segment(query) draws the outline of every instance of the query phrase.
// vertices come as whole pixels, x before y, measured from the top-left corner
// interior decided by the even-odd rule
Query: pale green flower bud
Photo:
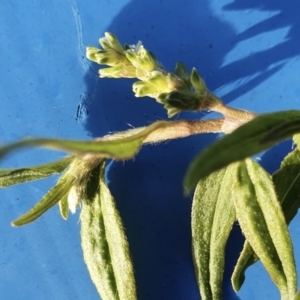
[[[99,42],[103,49],[113,49],[118,52],[121,53],[125,52],[124,51],[123,47],[121,45],[118,39],[114,34],[107,32],[105,32],[105,37],[99,39]]]
[[[147,74],[148,76],[147,72],[144,71],[140,69],[135,68],[136,72],[136,78],[143,81],[144,79],[145,81],[148,77]]]
[[[186,67],[182,62],[177,62],[175,68],[175,74],[179,77],[185,82],[187,90],[188,89],[192,88],[191,87],[190,77],[188,71]]]
[[[102,78],[106,78],[104,77],[111,78],[135,78],[136,76],[136,69],[131,65],[119,65],[108,68],[104,68],[99,70],[99,76]]]
[[[98,58],[96,58],[96,54],[101,50],[95,47],[86,47],[86,57],[90,60],[95,62],[98,63]]]
[[[137,57],[137,54],[134,49],[130,48],[131,49],[126,50],[124,53],[126,57],[134,67],[140,69],[140,65]]]
[[[154,98],[158,98],[160,94],[167,92],[171,92],[170,91],[166,77],[160,72],[158,71],[153,71],[146,76],[144,80],[140,81],[137,82],[133,84],[133,91],[135,92],[135,96],[138,97],[148,96]]]
[[[194,89],[197,94],[202,95],[206,94],[208,90],[207,89],[206,85],[204,81],[200,75],[194,67],[193,69],[190,78],[192,84]]]
[[[137,54],[138,61],[141,69],[142,69],[147,72],[150,72],[156,69],[157,65],[157,62],[155,57],[152,53],[148,51],[141,45]]]
[[[165,103],[164,108],[167,110],[168,118],[171,118],[177,114],[181,112],[182,111],[168,104],[166,104]]]
[[[157,88],[152,84],[146,81],[138,81],[133,84],[133,92],[134,92],[136,97],[142,97],[147,96],[152,97],[152,95],[156,95],[157,93]]]
[[[136,46],[129,47],[125,52],[124,51],[126,57],[132,64],[134,66],[138,69],[142,70],[145,72],[150,72],[154,70],[158,67],[158,63],[154,55],[150,52],[145,49],[141,43],[140,41]]]
[[[87,58],[99,64],[103,64],[111,66],[114,66],[120,64],[127,64],[129,63],[125,56],[121,55],[117,52],[114,50],[99,50],[96,52],[87,52]]]
[[[160,92],[161,93],[166,92],[170,92],[168,84],[168,82],[165,75],[158,71],[154,71],[150,73],[148,79],[147,77],[146,81],[156,86],[158,92],[159,90]]]

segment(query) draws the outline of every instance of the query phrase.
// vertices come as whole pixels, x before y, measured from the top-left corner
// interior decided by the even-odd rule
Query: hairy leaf
[[[201,299],[212,299],[216,300],[222,298],[222,280],[223,280],[225,248],[230,231],[235,220],[235,210],[231,199],[233,191],[232,186],[232,177],[236,172],[237,165],[231,165],[218,171],[199,181],[194,196],[192,210],[192,246],[194,263],[197,280],[201,295]]]
[[[101,165],[100,184],[97,192],[93,199],[87,199],[82,203],[81,220],[81,236],[84,259],[87,265],[91,277],[102,299],[121,300],[133,300],[137,299],[133,268],[130,256],[128,243],[126,237],[121,218],[117,209],[114,199],[111,194],[104,181],[104,164]]]
[[[240,290],[241,287],[245,280],[245,273],[246,269],[257,261],[259,260],[259,259],[253,250],[253,249],[247,240],[246,240],[243,247],[242,251],[238,259],[238,261],[234,269],[231,280],[233,288],[236,292]]]
[[[21,226],[29,223],[34,221],[49,209],[65,197],[69,191],[75,179],[67,173],[61,177],[56,185],[43,197],[41,201],[36,204],[31,210],[14,221],[12,223],[13,226]]]
[[[285,218],[287,224],[289,224],[297,213],[300,206],[300,152],[296,147],[291,153],[287,155],[283,161],[279,170],[273,174],[273,181],[279,201],[280,201]],[[234,288],[237,292],[241,287],[245,278],[245,272],[247,268],[258,260],[258,258],[255,254],[248,241],[245,241],[244,247],[236,266],[234,272],[232,276],[232,280]]]
[[[26,139],[0,148],[0,158],[2,158],[9,153],[17,149],[27,147],[43,147],[66,151],[81,155],[86,154],[94,154],[104,158],[125,159],[132,158],[137,153],[145,139],[153,132],[158,129],[168,126],[169,123],[164,121],[160,121],[154,123],[147,127],[130,130],[126,132],[96,140],[90,141],[75,141],[69,140],[47,139]]]
[[[260,152],[270,147],[280,140],[285,139],[299,131],[297,128],[294,132],[289,130],[289,135],[284,134],[275,140],[268,141],[264,141],[267,132],[269,132],[288,121],[298,120],[300,117],[300,111],[294,110],[271,113],[259,116],[244,125],[243,125],[230,134],[222,138],[206,149],[191,162],[185,177],[185,185],[189,191],[195,186],[200,179],[217,170],[233,162],[241,160]]]
[[[268,131],[261,139],[262,144],[263,143],[275,143],[284,139],[288,138],[292,136],[296,133],[300,132],[300,116],[299,118],[288,120],[279,124],[279,125],[274,127],[273,129]]]
[[[73,159],[73,157],[68,157],[63,159],[49,163],[41,165],[24,168],[16,169],[0,169],[0,187],[7,187],[13,185],[36,180],[48,177],[48,176],[61,173],[71,162]]]
[[[238,162],[239,165],[236,176],[236,181],[234,185],[235,192],[232,197],[236,210],[236,214],[242,230],[249,243],[269,273],[274,282],[279,289],[283,299],[292,299],[296,293],[297,279],[292,245],[287,226],[270,176],[256,163],[250,159],[247,159],[243,162]]]
[[[67,220],[68,218],[69,211],[68,198],[68,194],[66,194],[59,202],[59,208],[61,216],[64,220]]]

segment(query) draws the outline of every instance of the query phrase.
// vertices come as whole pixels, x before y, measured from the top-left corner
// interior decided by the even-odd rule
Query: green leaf
[[[64,220],[67,220],[68,218],[69,211],[68,198],[68,194],[66,194],[59,202],[59,208],[61,216]]]
[[[267,149],[279,141],[279,137],[275,140],[269,141],[264,141],[267,132],[269,132],[288,121],[298,120],[300,117],[300,111],[296,110],[291,110],[289,111],[283,111],[262,115],[243,125],[230,134],[222,138],[206,149],[192,161],[186,174],[184,182],[187,189],[190,190],[194,187],[200,179],[221,168],[233,162],[241,160]],[[280,139],[285,139],[289,136],[285,134]],[[297,132],[290,131],[289,134],[292,135]]]
[[[285,217],[287,224],[289,224],[295,216],[300,206],[300,152],[297,148],[286,156],[282,162],[279,170],[273,174],[273,180],[276,190],[278,197],[280,200]]]
[[[292,244],[287,226],[270,176],[256,163],[250,159],[247,159],[243,162],[238,162],[239,166],[237,170],[236,181],[233,187],[235,191],[232,198],[235,206],[237,219],[246,238],[256,254],[260,259],[280,291],[282,299],[292,299],[296,292],[297,282],[297,278]]]
[[[216,300],[222,298],[222,285],[224,266],[225,247],[230,231],[235,220],[235,208],[230,200],[234,191],[232,188],[232,175],[236,173],[236,165],[231,165],[218,171],[199,181],[194,196],[192,210],[192,246],[194,263],[197,280],[201,295],[201,299],[212,299]]]
[[[24,168],[16,169],[0,169],[0,187],[7,187],[13,185],[36,180],[44,178],[54,174],[58,174],[62,172],[69,165],[73,159],[73,157],[68,157],[63,159],[53,162],[41,165]]]
[[[153,123],[149,126],[131,130],[109,137],[110,136],[104,138],[92,141],[75,141],[69,140],[47,139],[26,139],[0,148],[0,158],[3,158],[4,156],[17,149],[27,147],[43,147],[72,152],[79,155],[88,154],[94,154],[100,157],[118,159],[128,159],[133,157],[139,150],[144,140],[153,132],[158,129],[168,126],[168,122],[162,121]],[[117,140],[114,136],[118,136]]]
[[[279,141],[281,141],[288,138],[292,136],[296,133],[300,132],[300,117],[292,120],[288,120],[285,122],[283,122],[269,131],[262,137],[261,142],[262,143],[275,143]]]
[[[283,161],[279,170],[273,174],[273,182],[275,186],[277,196],[281,204],[284,216],[287,224],[289,224],[295,216],[300,206],[300,152],[297,148],[287,155]],[[246,241],[242,252],[240,256],[232,276],[232,280],[235,291],[238,291],[241,287],[245,278],[245,272],[248,267],[256,262],[258,259],[248,242]]]
[[[234,291],[239,291],[241,287],[245,280],[245,273],[246,269],[257,261],[259,260],[248,241],[246,240],[244,244],[243,249],[238,259],[238,261],[234,269],[231,280]]]
[[[69,191],[75,179],[67,173],[61,177],[56,185],[43,197],[41,201],[36,204],[31,210],[14,221],[12,223],[13,226],[21,226],[29,223],[34,221],[49,209],[65,197]]]
[[[104,181],[104,164],[101,165],[100,184],[97,193],[92,200],[91,198],[82,202],[81,221],[81,236],[84,259],[86,263],[91,277],[102,299],[121,300],[137,300],[133,267],[129,251],[129,246],[126,237],[121,218],[116,207],[115,201],[106,185]]]

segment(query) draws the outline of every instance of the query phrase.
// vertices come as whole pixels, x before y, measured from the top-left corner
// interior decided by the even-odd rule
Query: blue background
[[[177,61],[184,61],[190,69],[195,66],[204,77],[209,88],[231,106],[261,113],[275,110],[299,109],[300,47],[300,21],[297,1],[251,0],[191,0],[187,1],[149,0],[130,0],[8,1],[0,0],[0,89],[0,143],[7,143],[29,136],[41,136],[76,139],[89,139],[111,132],[149,124],[155,121],[167,118],[165,110],[152,99],[135,98],[131,90],[132,80],[98,79],[96,66],[85,59],[85,47],[89,45],[98,46],[97,40],[107,31],[115,33],[123,43],[134,44],[140,39],[149,50],[153,51],[167,69],[172,70]],[[190,220],[191,198],[183,197],[182,178],[190,161],[199,151],[218,138],[218,135],[204,135],[142,148],[135,160],[111,163],[107,175],[111,192],[115,197],[126,228],[135,267],[139,299],[194,300],[200,299],[194,275],[191,257]],[[0,190],[0,298],[9,299],[99,299],[82,258],[79,233],[79,211],[65,222],[60,218],[58,207],[54,207],[36,222],[21,228],[12,228],[9,222],[32,207],[58,179],[52,178]],[[234,225],[227,249],[223,299],[279,299],[279,293],[260,263],[248,269],[246,281],[239,293],[235,294],[231,288],[230,276],[242,246],[243,238],[238,225]],[[40,150],[28,150],[9,156],[0,167],[18,167],[41,163],[63,157],[63,153]],[[292,147],[291,142],[286,142],[261,155],[261,163],[270,173],[277,169],[282,158]],[[298,266],[300,247],[300,220],[297,216],[290,226]],[[198,119],[216,117],[212,114],[182,113],[179,118]]]

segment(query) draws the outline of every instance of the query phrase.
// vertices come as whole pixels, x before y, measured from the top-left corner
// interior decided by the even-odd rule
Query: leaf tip
[[[18,227],[21,226],[17,224],[16,221],[12,221],[11,224],[12,227]]]

